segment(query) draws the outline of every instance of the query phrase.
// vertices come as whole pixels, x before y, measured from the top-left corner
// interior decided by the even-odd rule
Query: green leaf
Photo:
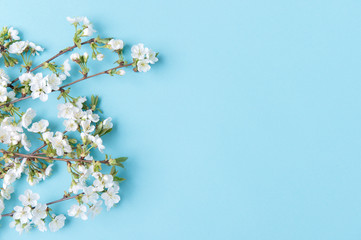
[[[115,176],[113,178],[114,181],[121,182],[127,180],[124,178],[122,178]]]
[[[117,173],[115,166],[114,165],[111,169],[110,175],[115,176]]]
[[[124,162],[129,158],[127,157],[121,157],[114,159],[118,162]]]

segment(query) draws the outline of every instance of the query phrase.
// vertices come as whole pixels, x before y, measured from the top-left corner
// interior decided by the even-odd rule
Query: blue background
[[[101,36],[112,36],[123,39],[128,46],[141,42],[160,52],[160,61],[146,74],[127,73],[123,78],[98,77],[74,86],[72,93],[82,95],[99,94],[105,114],[112,117],[117,126],[112,134],[104,139],[109,153],[129,157],[123,176],[128,180],[121,185],[122,200],[118,207],[86,222],[70,218],[65,228],[56,233],[32,231],[20,237],[14,230],[8,228],[9,219],[2,219],[0,239],[158,239],[360,239],[361,233],[361,72],[361,14],[361,2],[357,0],[306,0],[302,1],[278,0],[169,1],[163,0],[113,1],[24,1],[1,1],[0,24],[17,27],[24,37],[47,48],[38,61],[46,59],[70,44],[74,29],[64,20],[66,16],[88,16]],[[57,198],[70,182],[63,164],[59,163],[52,178],[33,189],[41,194],[44,203]],[[52,119],[52,126],[61,128],[61,122],[56,119],[55,95],[46,104],[36,101],[34,106],[40,115]],[[16,185],[18,196],[26,187],[23,181]],[[54,206],[54,210],[65,211],[69,203]],[[99,69],[113,62],[108,58]]]

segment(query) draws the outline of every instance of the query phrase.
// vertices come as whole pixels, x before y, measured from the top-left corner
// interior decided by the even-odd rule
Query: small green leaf
[[[114,181],[121,182],[127,180],[124,178],[122,178],[115,176],[113,178]]]

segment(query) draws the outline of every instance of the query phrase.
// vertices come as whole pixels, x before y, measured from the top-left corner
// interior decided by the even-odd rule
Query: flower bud
[[[70,57],[71,59],[71,60],[75,62],[79,61],[80,57],[79,53],[73,53],[73,55],[72,53]]]
[[[122,69],[119,70],[115,73],[119,75],[121,76],[125,75],[125,71]]]
[[[98,61],[102,61],[104,59],[104,55],[102,54],[97,54],[96,58],[97,58]]]

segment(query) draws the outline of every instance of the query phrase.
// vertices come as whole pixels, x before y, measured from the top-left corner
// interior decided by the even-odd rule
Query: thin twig
[[[49,63],[51,61],[67,52],[68,52],[72,50],[77,47],[75,44],[72,46],[67,48],[60,51],[59,52],[59,53],[50,58],[37,66],[27,72],[32,72],[43,66],[45,63]],[[93,38],[89,40],[81,43],[81,45],[89,44],[90,43],[94,42],[95,39]],[[19,78],[19,77],[15,79],[9,84],[11,85],[20,79]]]
[[[43,145],[39,147],[31,153],[33,155],[42,154],[44,153],[38,153],[40,150],[46,146],[47,146],[47,144],[45,141]],[[66,131],[63,131],[63,135],[64,134],[68,131],[64,130]]]
[[[93,75],[86,75],[79,79],[75,81],[68,84],[61,86],[58,90],[54,90],[51,92],[61,91],[65,90],[63,89],[74,84],[90,78],[100,75],[104,74],[108,74],[113,70],[125,67],[131,66],[134,63],[130,63],[125,65],[120,65],[116,67],[103,71]],[[0,108],[2,108],[8,105],[25,100],[32,97],[31,96],[31,95],[23,97],[22,97],[18,99],[12,101],[0,106]]]
[[[61,87],[56,91],[60,91],[66,87],[70,86],[76,83],[84,80],[87,79],[100,75],[104,74],[108,74],[113,70],[114,70],[125,67],[131,66],[134,63],[130,63],[125,65],[120,65],[116,67],[106,70],[102,72],[99,72],[99,73],[88,76],[84,76],[84,77],[75,81],[65,85]]]
[[[37,159],[52,160],[56,161],[73,162],[83,162],[92,163],[93,161],[94,160],[79,159],[75,159],[57,158],[47,157],[36,155],[30,154],[12,153],[1,149],[0,152],[4,154],[12,154],[15,156],[23,157],[24,158]],[[107,160],[98,160],[100,161],[95,161],[97,162],[105,164],[109,164],[109,161]]]
[[[74,196],[64,197],[58,200],[47,203],[46,204],[47,206],[57,203],[72,199],[73,199],[83,194],[84,193],[79,193],[81,194],[72,195]],[[10,212],[12,213],[2,214],[1,217],[4,217],[13,216],[14,212]]]
[[[38,152],[48,144],[44,143],[43,145],[39,147],[30,154],[34,154],[34,155],[38,153],[36,152]]]

